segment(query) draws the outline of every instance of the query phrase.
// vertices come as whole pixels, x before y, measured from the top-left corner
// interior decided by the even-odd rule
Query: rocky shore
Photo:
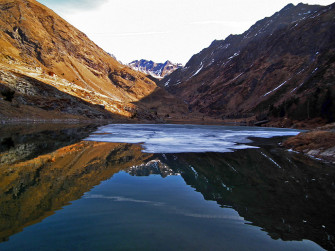
[[[291,137],[284,141],[283,144],[284,147],[303,153],[311,157],[321,159],[321,160],[335,164],[335,123],[333,123],[307,132],[303,132],[297,135],[298,136]]]

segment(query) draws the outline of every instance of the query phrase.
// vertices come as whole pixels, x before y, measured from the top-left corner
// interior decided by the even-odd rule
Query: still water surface
[[[335,206],[334,167],[286,150],[277,145],[283,138],[273,136],[293,135],[299,132],[292,130],[236,127],[164,125],[111,125],[98,128],[94,126],[80,127],[66,125],[53,128],[47,126],[43,128],[29,127],[2,127],[0,137],[0,250],[176,250],[334,250],[335,216]]]

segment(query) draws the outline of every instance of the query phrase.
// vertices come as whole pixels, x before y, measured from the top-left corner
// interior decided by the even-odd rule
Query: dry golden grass
[[[86,35],[68,23],[51,10],[34,0],[23,1],[19,0],[2,0],[0,4],[1,9],[0,24],[0,66],[4,69],[29,76],[55,87],[61,91],[78,97],[90,103],[102,105],[112,113],[128,117],[134,116],[129,111],[132,106],[131,102],[137,102],[153,93],[158,86],[143,74],[135,71],[121,64],[89,39]]]

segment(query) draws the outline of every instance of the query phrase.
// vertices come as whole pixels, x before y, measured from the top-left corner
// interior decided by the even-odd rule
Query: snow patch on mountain
[[[156,63],[152,61],[142,59],[140,60],[135,60],[128,64],[132,69],[136,70],[159,79],[163,78],[168,75],[169,75],[176,70],[183,67],[182,64],[175,64],[169,61],[167,61],[164,63]]]
[[[200,67],[199,65],[200,68],[190,77],[193,77],[197,75],[203,68],[203,63],[201,61]]]

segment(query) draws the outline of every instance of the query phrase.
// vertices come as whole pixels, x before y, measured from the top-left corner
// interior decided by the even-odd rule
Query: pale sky
[[[169,0],[41,0],[37,0],[54,11],[84,33],[99,46],[108,52],[113,54],[124,63],[128,63],[136,59],[143,59],[152,60],[158,63],[168,61],[185,64],[192,56],[211,44],[213,40],[225,39],[230,34],[241,34],[257,21],[273,14],[281,9],[289,3],[298,4],[302,0]],[[325,5],[331,4],[334,0],[303,0],[303,3]]]

